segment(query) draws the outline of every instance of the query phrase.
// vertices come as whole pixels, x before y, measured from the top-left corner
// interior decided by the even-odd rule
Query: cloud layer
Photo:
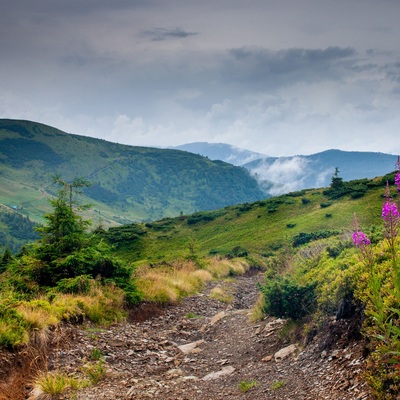
[[[273,156],[309,154],[330,148],[400,153],[400,144],[397,139],[400,123],[400,50],[399,2],[392,0],[358,0],[330,2],[315,0],[250,1],[228,0],[199,2],[178,0],[127,0],[84,2],[73,0],[14,0],[3,7],[0,17],[0,72],[3,79],[0,88],[0,117],[29,119],[49,124],[69,132],[99,137],[126,144],[153,146],[171,146],[198,141],[223,142]]]

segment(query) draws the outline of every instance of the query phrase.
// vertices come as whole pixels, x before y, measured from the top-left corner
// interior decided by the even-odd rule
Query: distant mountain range
[[[337,150],[330,150],[310,155],[298,155],[290,157],[272,157],[226,144],[216,143],[197,142],[174,147],[175,148],[208,157],[213,160],[220,160],[244,167],[250,171],[258,180],[264,191],[271,195],[276,195],[307,188],[324,187],[329,186],[331,179],[336,167],[340,170],[338,175],[346,181],[355,179],[370,178],[384,175],[394,170],[397,160],[397,156],[378,152],[352,152]]]
[[[267,196],[260,188],[256,179],[245,169],[222,161],[213,161],[208,158],[178,150],[150,148],[122,145],[88,137],[65,133],[53,127],[28,121],[0,119],[0,204],[5,205],[10,212],[18,212],[29,217],[33,221],[41,221],[44,214],[49,211],[48,198],[57,193],[58,188],[52,185],[52,177],[57,173],[65,180],[71,180],[77,177],[84,177],[93,184],[85,190],[82,202],[94,204],[91,218],[95,224],[99,223],[107,226],[132,222],[148,221],[206,210],[220,209],[226,206],[263,199]]]

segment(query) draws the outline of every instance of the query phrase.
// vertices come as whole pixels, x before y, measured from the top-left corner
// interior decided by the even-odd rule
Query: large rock
[[[292,344],[282,349],[275,353],[274,357],[275,359],[275,361],[280,361],[286,358],[296,352],[297,348],[297,346],[296,344]]]

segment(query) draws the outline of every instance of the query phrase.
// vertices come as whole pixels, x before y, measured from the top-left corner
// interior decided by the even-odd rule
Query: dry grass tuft
[[[137,284],[145,300],[162,304],[175,303],[184,297],[197,292],[203,287],[204,283],[211,280],[212,276],[209,271],[202,269],[198,269],[196,265],[191,261],[180,262],[176,261],[172,267],[163,267],[155,269],[146,268],[142,268],[137,277]]]
[[[264,316],[265,300],[261,292],[259,294],[256,302],[251,309],[250,315],[249,320],[250,318],[250,322],[254,322],[261,321],[264,317]]]
[[[245,259],[222,259],[215,257],[208,260],[206,268],[215,278],[220,279],[229,276],[243,275],[251,267]]]
[[[211,298],[215,299],[224,303],[229,303],[233,301],[234,299],[233,295],[227,292],[226,290],[219,286],[217,286],[211,290],[210,295]]]
[[[33,389],[28,400],[50,400],[56,398],[70,390],[75,390],[83,387],[88,385],[88,382],[86,381],[67,376],[64,372],[57,370],[50,372],[46,371],[38,374],[33,383]]]
[[[23,303],[17,307],[17,311],[22,317],[30,330],[40,331],[41,330],[45,330],[49,327],[55,325],[59,323],[59,319],[54,315],[50,313],[46,310],[37,306],[34,304]]]
[[[137,272],[137,284],[139,289],[142,293],[144,300],[161,304],[175,303],[184,297],[198,292],[206,282],[216,279],[239,275],[245,273],[249,268],[249,264],[243,259],[239,259],[229,260],[217,258],[212,258],[207,260],[205,268],[199,269],[197,265],[192,261],[175,261],[172,266],[153,268],[142,266]],[[232,296],[225,294],[214,294],[226,302],[230,302]]]

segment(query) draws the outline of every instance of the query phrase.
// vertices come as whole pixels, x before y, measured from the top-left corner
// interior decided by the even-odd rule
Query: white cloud
[[[307,159],[300,157],[295,157],[287,159],[281,159],[275,160],[272,164],[268,162],[268,159],[261,163],[260,166],[252,170],[258,179],[262,181],[265,180],[272,184],[272,187],[268,190],[271,195],[277,195],[294,191],[304,188],[304,181],[308,176],[310,172],[309,169],[309,162]]]

